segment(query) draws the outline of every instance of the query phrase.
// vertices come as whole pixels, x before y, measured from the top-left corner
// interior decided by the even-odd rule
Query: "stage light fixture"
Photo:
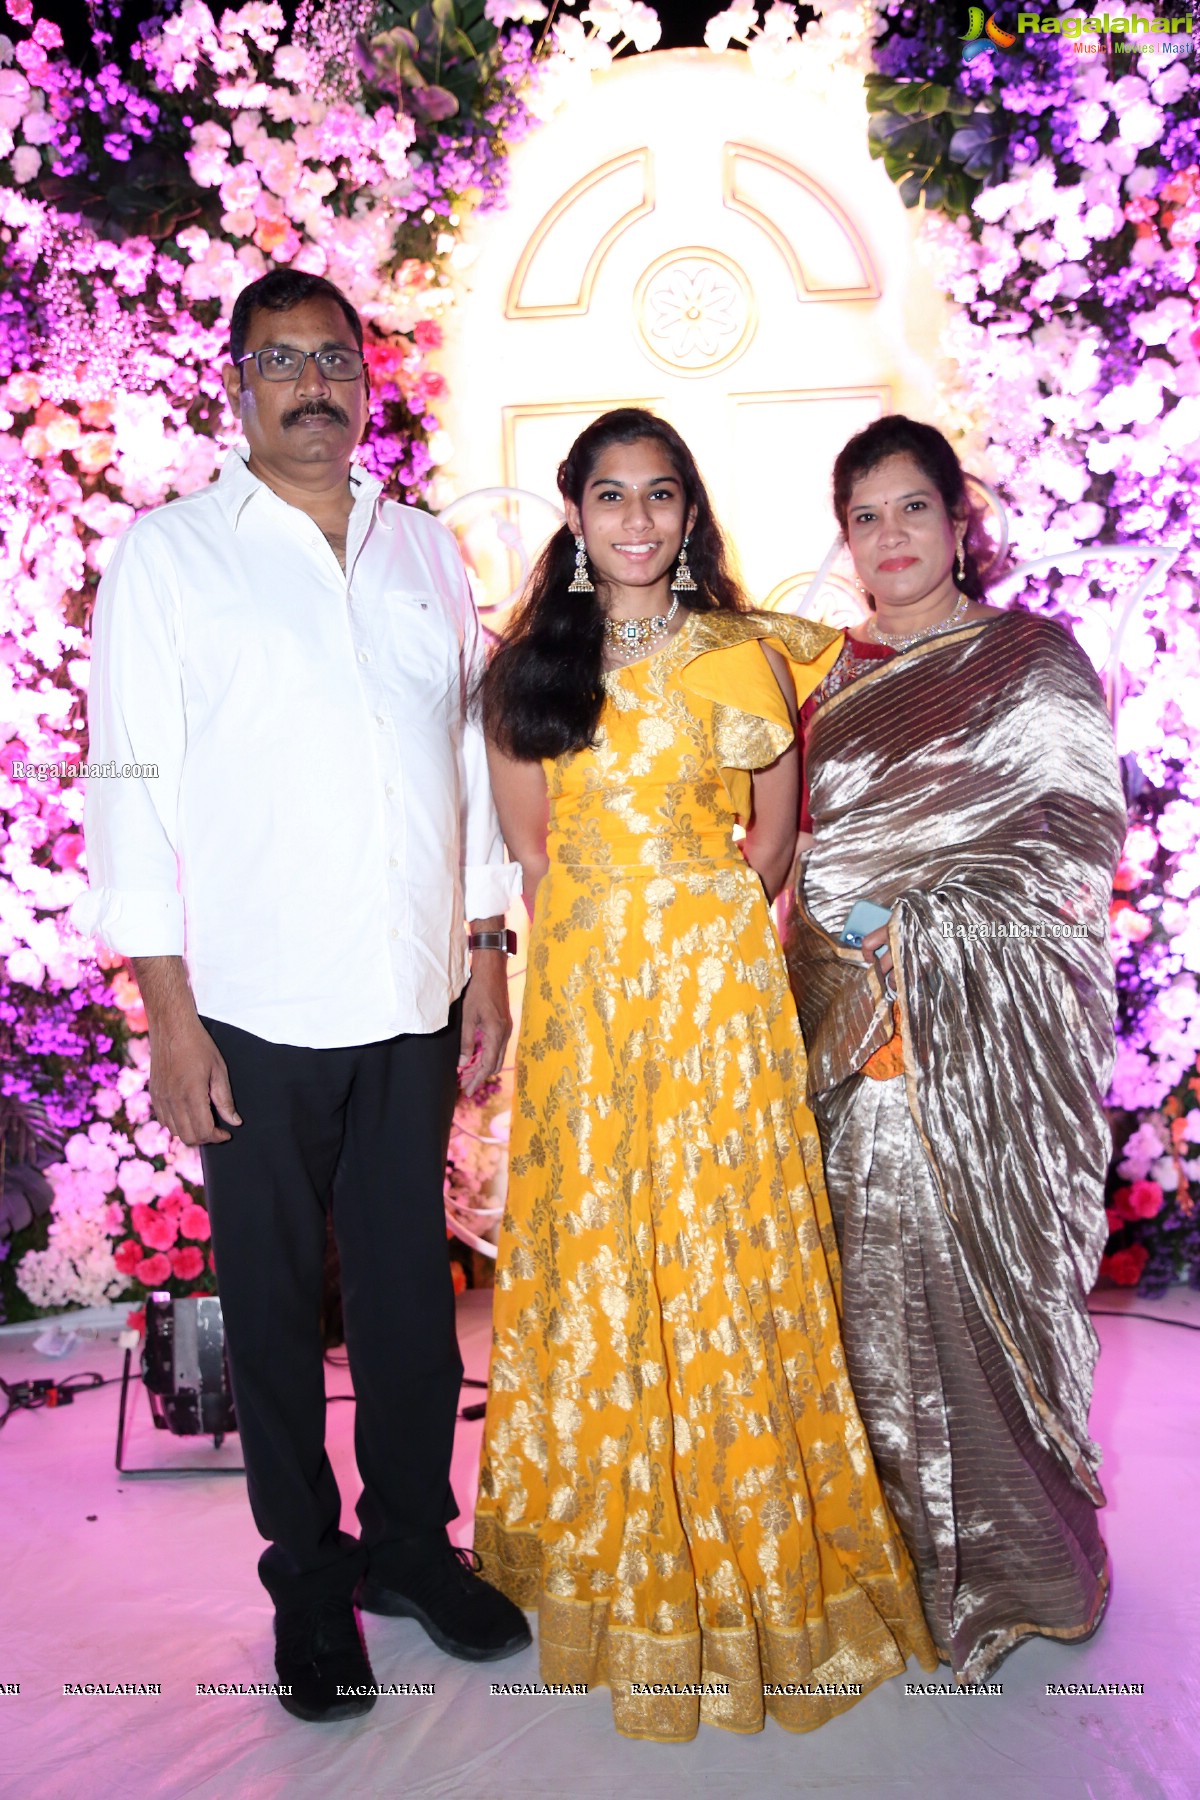
[[[163,1290],[149,1294],[145,1310],[145,1333],[141,1353],[141,1371],[155,1427],[177,1436],[212,1436],[214,1451],[237,1426],[225,1351],[223,1320],[218,1296],[196,1295],[178,1299]],[[184,1466],[126,1468],[124,1458],[128,1393],[131,1378],[133,1350],[127,1348],[122,1379],[117,1430],[116,1469],[125,1476],[164,1477],[187,1474],[242,1474],[243,1467],[188,1465]]]

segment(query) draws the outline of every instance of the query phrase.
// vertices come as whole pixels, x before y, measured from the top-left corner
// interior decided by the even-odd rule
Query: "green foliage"
[[[202,221],[210,230],[217,229],[221,205],[215,192],[198,189],[184,158],[185,140],[179,127],[170,133],[165,127],[160,142],[120,162],[99,150],[88,161],[85,173],[66,177],[45,174],[36,185],[40,199],[63,213],[78,213],[97,234],[117,244],[132,236],[147,236],[157,243],[170,243],[184,226]]]
[[[923,203],[953,216],[966,213],[981,187],[998,176],[1003,167],[1008,135],[1006,122],[987,101],[977,102],[941,82],[897,80],[871,73],[865,83],[870,122],[868,136],[870,155],[881,160],[907,208]]]
[[[415,118],[432,123],[472,110],[495,69],[499,53],[499,34],[486,18],[483,0],[428,0],[414,7],[401,0],[384,0],[377,13],[375,31],[358,39],[358,57],[366,85],[395,97]]]

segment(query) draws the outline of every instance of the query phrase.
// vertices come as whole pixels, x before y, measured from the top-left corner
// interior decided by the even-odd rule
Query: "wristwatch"
[[[468,947],[470,951],[483,950],[501,951],[508,956],[515,956],[517,952],[517,935],[513,929],[473,932],[468,935]]]

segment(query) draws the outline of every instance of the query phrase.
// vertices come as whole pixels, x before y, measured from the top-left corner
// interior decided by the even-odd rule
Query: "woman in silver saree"
[[[897,416],[878,421],[846,445],[835,468],[835,508],[873,611],[806,708],[805,767],[812,835],[802,853],[787,949],[809,1057],[809,1101],[817,1117],[843,1264],[843,1331],[851,1379],[889,1502],[911,1549],[934,1642],[960,1682],[978,1682],[1026,1635],[1077,1641],[1094,1631],[1106,1605],[1109,1572],[1095,1510],[1103,1501],[1087,1422],[1097,1344],[1085,1307],[1107,1232],[1102,1197],[1110,1144],[1102,1103],[1112,1064],[1114,991],[1106,916],[1126,821],[1111,731],[1093,670],[1068,633],[1049,619],[982,606],[961,466],[941,433]],[[890,915],[856,947],[838,941],[852,907],[865,898]]]

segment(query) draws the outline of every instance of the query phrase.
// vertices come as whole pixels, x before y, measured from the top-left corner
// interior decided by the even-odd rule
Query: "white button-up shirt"
[[[116,777],[89,779],[84,813],[90,889],[72,908],[75,926],[124,956],[184,955],[199,1011],[271,1041],[316,1047],[350,1046],[442,1027],[468,973],[464,919],[505,913],[519,883],[519,866],[506,863],[488,781],[484,742],[466,700],[483,655],[482,634],[455,541],[430,515],[380,499],[380,484],[355,466],[345,572],[316,524],[251,474],[241,454],[232,453],[211,487],[145,515],[123,536],[102,581],[95,609],[89,711],[91,764],[116,764]],[[152,774],[122,775],[124,765],[151,765]]]

